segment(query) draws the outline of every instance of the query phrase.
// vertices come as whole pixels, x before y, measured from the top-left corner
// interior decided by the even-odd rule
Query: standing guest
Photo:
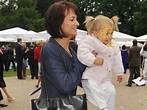
[[[7,52],[8,56],[8,70],[10,67],[11,61],[14,69],[15,72],[16,70],[16,68],[14,60],[14,51],[10,44],[9,43]]]
[[[16,57],[17,65],[17,78],[21,80],[21,79],[25,79],[22,77],[22,66],[23,60],[24,52],[22,48],[22,39],[20,38],[17,39],[17,44],[15,46]]]
[[[49,98],[51,98],[70,95],[75,95],[77,87],[80,83],[82,74],[85,68],[85,66],[81,64],[77,58],[76,52],[71,48],[69,46],[69,40],[77,35],[77,28],[79,24],[77,20],[78,9],[76,5],[70,2],[66,1],[59,1],[61,2],[56,2],[50,6],[49,7],[45,15],[45,24],[47,31],[51,36],[48,42],[45,46],[44,45],[41,52],[41,56],[42,64],[41,62],[42,69],[40,70],[45,72],[41,73],[41,87],[42,91],[41,92],[40,99],[42,99],[46,97],[46,90],[44,87],[45,83],[47,83],[47,94]],[[44,76],[46,78],[46,82],[42,82]]]
[[[28,50],[26,54],[27,54],[28,62],[28,63],[30,67],[31,79],[34,79],[35,76],[37,80],[38,79],[37,68],[36,62],[34,58],[34,45],[30,45],[30,49]]]
[[[130,73],[128,81],[128,84],[125,86],[131,87],[132,85],[132,80],[137,78],[140,77],[140,73],[141,59],[140,53],[141,47],[140,47],[136,44],[138,43],[136,39],[135,38],[132,42],[133,44],[134,45],[130,48],[128,57],[129,69]]]
[[[34,50],[34,59],[37,61],[38,65],[38,80],[36,85],[35,85],[38,89],[40,82],[40,66],[41,68],[40,60],[40,55],[43,44],[43,41],[41,40],[40,40],[36,41],[36,43],[37,46]]]
[[[114,110],[115,108],[115,94],[116,94],[114,85],[111,83],[112,73],[113,73],[117,76],[117,80],[119,83],[122,82],[123,68],[121,56],[121,53],[119,47],[116,42],[112,38],[113,31],[117,28],[115,27],[118,21],[115,21],[105,16],[101,15],[99,15],[95,17],[95,18],[91,16],[88,16],[85,21],[85,25],[88,32],[88,33],[89,34],[79,41],[77,54],[78,58],[83,64],[87,65],[87,67],[83,74],[82,79],[82,84],[84,91],[86,94],[87,98],[92,104],[96,106],[98,110]],[[116,17],[117,19],[117,16],[115,16],[112,18]]]
[[[9,106],[2,103],[3,97],[0,89],[0,107],[6,107]]]
[[[12,97],[11,97],[7,90],[5,80],[4,82],[3,75],[3,69],[4,71],[3,66],[1,55],[4,53],[0,50],[0,88],[2,88],[2,89],[6,95],[8,101],[12,101],[16,99]]]
[[[23,78],[26,78],[26,69],[28,65],[27,62],[27,55],[26,54],[28,50],[29,49],[25,47],[27,46],[23,43],[22,44],[22,48],[24,52],[23,58],[22,69]]]
[[[3,53],[2,55],[1,53],[1,56],[2,62],[4,66],[4,70],[7,71],[8,71],[8,57],[7,48],[3,45],[1,49]]]
[[[123,45],[121,51],[122,60],[124,71],[124,73],[126,73],[128,60],[128,51],[125,45]]]
[[[147,42],[145,42],[143,47],[142,48],[140,52],[140,55],[143,56],[143,67],[142,65],[143,71],[143,75],[142,75],[145,80],[147,80]]]

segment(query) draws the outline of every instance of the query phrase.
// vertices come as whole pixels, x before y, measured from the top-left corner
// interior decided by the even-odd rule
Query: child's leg
[[[82,85],[85,92],[88,100],[98,108],[98,110],[101,110],[105,108],[108,108],[107,101],[105,97],[105,95],[108,93],[105,93],[105,92],[101,86],[102,85],[99,85],[93,81],[91,80],[82,80]]]
[[[111,82],[105,82],[107,83],[103,84],[103,90],[104,90],[106,94],[105,95],[106,101],[107,99],[108,109],[110,110],[114,110],[115,108],[115,94],[116,96],[115,88],[112,84]]]

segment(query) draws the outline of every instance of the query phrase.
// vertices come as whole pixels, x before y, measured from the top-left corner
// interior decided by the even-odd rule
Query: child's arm
[[[93,64],[94,64],[98,66],[102,66],[104,61],[104,59],[102,58],[96,58]],[[99,54],[94,50],[93,49],[92,53],[95,57]]]

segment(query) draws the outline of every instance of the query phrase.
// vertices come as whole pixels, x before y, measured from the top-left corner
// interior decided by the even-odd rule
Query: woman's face
[[[68,14],[66,10],[65,15],[66,15],[61,26],[62,31],[66,36],[71,38],[76,36],[77,34],[77,28],[79,25],[78,21],[77,20],[77,16],[74,12],[73,10],[69,10]]]

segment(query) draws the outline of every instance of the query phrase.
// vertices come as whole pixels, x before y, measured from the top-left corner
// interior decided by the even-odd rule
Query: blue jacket
[[[42,61],[41,65],[43,70],[41,74],[41,86],[42,90],[41,93],[40,98],[45,98],[46,96],[45,88],[44,84],[43,77],[45,74],[47,89],[47,95],[50,97],[55,97],[64,96],[68,94],[75,95],[76,93],[76,89],[79,84],[80,83],[83,72],[85,69],[85,65],[82,64],[77,58],[76,52],[71,48],[70,49],[70,50],[72,54],[72,58],[52,37],[48,40],[50,41],[42,48],[41,57]]]

